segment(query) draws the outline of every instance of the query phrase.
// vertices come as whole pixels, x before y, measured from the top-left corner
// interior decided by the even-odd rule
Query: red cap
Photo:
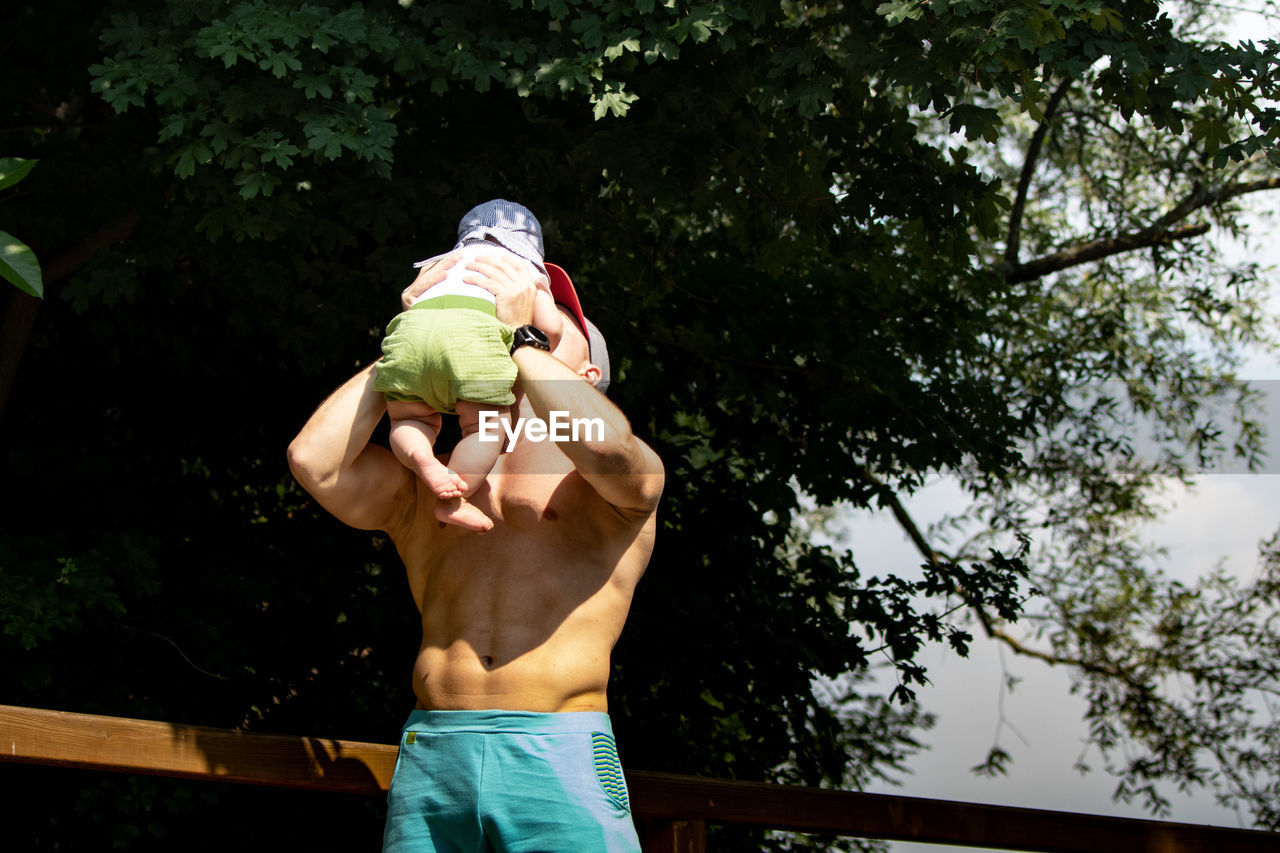
[[[550,284],[550,290],[555,302],[562,304],[569,309],[577,320],[581,330],[586,336],[588,327],[575,289],[568,275],[564,269],[552,263],[544,263]]]
[[[589,360],[600,370],[600,376],[594,386],[604,394],[611,383],[611,369],[606,340],[598,328],[585,318],[575,289],[567,273],[560,267],[551,263],[544,263],[554,301],[566,307],[577,321],[587,340]]]

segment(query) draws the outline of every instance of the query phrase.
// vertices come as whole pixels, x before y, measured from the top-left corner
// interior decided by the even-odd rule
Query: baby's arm
[[[545,279],[541,279],[535,295],[531,324],[543,332],[553,341],[557,341],[562,333],[561,325],[564,321],[564,317],[558,309],[548,287],[544,285]]]

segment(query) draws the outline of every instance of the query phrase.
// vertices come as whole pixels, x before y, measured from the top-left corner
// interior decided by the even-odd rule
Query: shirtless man
[[[546,352],[535,341],[512,351],[518,377],[515,416],[551,422],[554,411],[574,418],[600,418],[605,430],[583,430],[576,441],[521,440],[499,459],[473,501],[495,524],[484,534],[437,522],[434,493],[386,449],[368,441],[387,406],[375,388],[372,364],[347,382],[321,405],[289,447],[290,466],[300,483],[337,519],[354,527],[387,531],[406,566],[410,590],[422,615],[422,640],[412,677],[418,704],[405,726],[390,792],[383,851],[512,851],[570,853],[640,850],[606,711],[610,657],[652,550],[664,473],[657,455],[634,435],[625,416],[592,386],[602,374],[592,362],[579,311],[560,306],[567,320]],[[495,256],[470,262],[471,280],[495,294],[497,317],[517,330],[529,324],[536,286],[525,265]],[[405,304],[447,274],[448,261],[421,273],[404,295]]]

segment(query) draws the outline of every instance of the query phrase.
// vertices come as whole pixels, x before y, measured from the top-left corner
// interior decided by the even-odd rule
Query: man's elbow
[[[294,477],[304,489],[313,494],[323,489],[327,480],[332,481],[332,473],[327,471],[321,463],[320,458],[309,446],[305,439],[299,436],[290,443],[287,450],[287,459],[289,468]]]
[[[636,491],[637,502],[640,508],[651,513],[658,505],[665,486],[665,475],[661,469],[654,473],[647,473],[640,476]]]
[[[636,520],[644,520],[652,516],[657,510],[663,489],[664,477],[660,474],[646,474],[629,477],[625,484],[609,493],[602,492],[613,506],[615,511],[624,518]]]
[[[665,486],[665,470],[659,458],[646,446],[639,444],[637,454],[630,454],[615,459],[614,475],[621,488],[616,502],[620,509],[625,509],[642,516],[650,515],[657,507]]]

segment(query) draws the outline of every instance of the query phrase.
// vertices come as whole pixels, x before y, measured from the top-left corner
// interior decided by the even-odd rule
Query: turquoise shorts
[[[413,711],[404,727],[397,762],[388,793],[388,810],[383,853],[608,853],[639,853],[640,848],[608,715],[596,712],[543,713],[488,711]]]

